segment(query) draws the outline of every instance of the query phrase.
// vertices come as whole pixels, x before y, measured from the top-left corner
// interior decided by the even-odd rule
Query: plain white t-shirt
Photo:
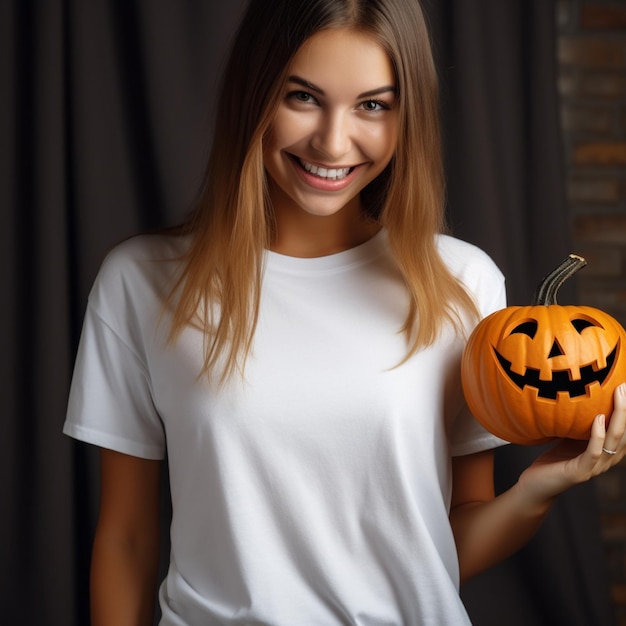
[[[385,230],[352,250],[320,258],[304,259],[266,253],[259,317],[252,352],[245,369],[245,380],[235,377],[222,387],[198,376],[203,360],[203,334],[189,327],[175,344],[166,344],[168,316],[162,306],[187,244],[187,239],[148,234],[122,243],[105,260],[90,295],[71,391],[64,432],[80,440],[151,460],[168,456],[173,509],[170,568],[160,590],[163,626],[197,626],[231,624],[286,626],[329,626],[349,624],[364,626],[457,626],[470,623],[458,594],[458,561],[448,518],[451,493],[451,456],[481,451],[503,443],[479,427],[465,406],[460,383],[460,359],[465,341],[446,328],[437,342],[396,368],[407,352],[402,328],[408,305],[407,293],[388,249]],[[476,247],[447,236],[437,238],[441,257],[472,293],[483,316],[505,306],[504,279],[491,260]]]

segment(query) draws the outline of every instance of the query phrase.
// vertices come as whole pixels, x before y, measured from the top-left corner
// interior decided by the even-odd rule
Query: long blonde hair
[[[434,341],[447,321],[460,329],[458,311],[462,310],[477,315],[472,299],[448,270],[437,252],[435,235],[444,231],[444,182],[438,114],[437,77],[424,18],[417,0],[252,0],[240,25],[224,75],[217,111],[213,145],[202,189],[195,211],[178,232],[191,234],[191,243],[180,278],[169,296],[173,311],[170,340],[174,340],[189,323],[203,328],[205,340],[203,373],[210,374],[220,365],[219,379],[223,381],[237,371],[242,371],[250,351],[258,317],[264,250],[269,247],[273,234],[272,213],[263,161],[263,142],[280,102],[289,64],[301,45],[314,33],[327,28],[350,28],[373,36],[387,52],[393,64],[398,84],[400,129],[397,150],[387,169],[361,193],[368,216],[379,221],[387,230],[391,249],[407,287],[411,302],[402,331],[407,335],[407,358]]]

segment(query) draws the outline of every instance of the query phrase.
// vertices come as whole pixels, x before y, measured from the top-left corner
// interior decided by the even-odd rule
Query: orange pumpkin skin
[[[599,414],[611,415],[614,389],[626,379],[626,332],[614,318],[600,310],[584,306],[562,306],[555,304],[505,308],[490,315],[479,324],[470,337],[462,358],[462,383],[467,403],[474,416],[489,431],[501,438],[514,443],[529,445],[543,443],[555,438],[589,439],[592,420]]]

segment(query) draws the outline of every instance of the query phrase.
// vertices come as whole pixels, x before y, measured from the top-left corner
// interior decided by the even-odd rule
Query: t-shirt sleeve
[[[460,456],[479,452],[501,446],[510,443],[491,434],[478,423],[464,401],[463,406],[456,419],[452,428],[451,449],[452,456]],[[484,270],[482,279],[475,289],[474,294],[481,317],[483,318],[496,311],[506,307],[506,293],[504,277],[491,261]]]
[[[69,396],[67,415],[63,430],[65,434],[88,443],[134,456],[149,459],[162,459],[165,454],[165,437],[162,423],[153,402],[149,375],[146,367],[133,346],[124,341],[98,314],[90,302],[87,308]]]

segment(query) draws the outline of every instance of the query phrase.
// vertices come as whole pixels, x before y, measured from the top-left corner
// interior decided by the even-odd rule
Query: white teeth
[[[331,169],[320,167],[302,160],[299,161],[306,171],[321,178],[325,178],[329,180],[340,180],[346,177],[350,172],[352,168],[345,168]]]

